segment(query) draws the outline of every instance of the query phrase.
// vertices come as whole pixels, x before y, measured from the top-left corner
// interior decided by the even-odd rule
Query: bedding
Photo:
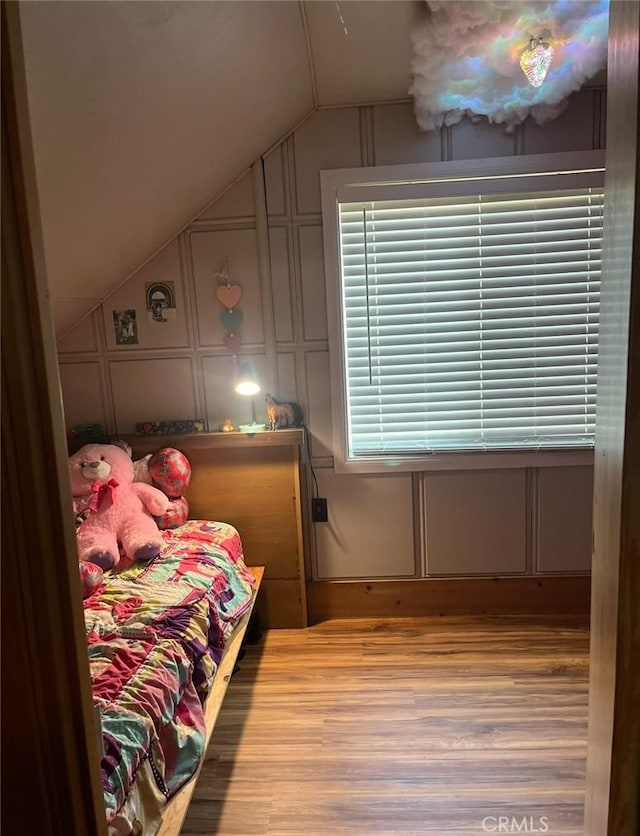
[[[163,533],[164,546],[159,556],[146,564],[119,565],[118,572],[107,573],[101,587],[84,601],[85,619],[94,702],[100,713],[103,748],[101,767],[107,819],[113,832],[126,832],[128,816],[123,813],[132,807],[129,797],[135,787],[137,798],[167,800],[194,775],[203,754],[205,736],[204,705],[226,642],[238,620],[252,604],[252,577],[245,566],[239,533],[229,524],[194,520]],[[141,778],[146,776],[146,788],[141,786]]]

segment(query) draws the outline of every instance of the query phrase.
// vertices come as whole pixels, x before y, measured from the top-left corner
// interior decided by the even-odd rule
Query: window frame
[[[514,175],[549,176],[553,178],[563,176],[563,185],[572,188],[571,174],[560,174],[567,171],[594,172],[594,180],[604,177],[605,151],[600,150],[415,164],[328,170],[320,171],[327,310],[334,468],[337,473],[390,473],[437,470],[457,470],[588,465],[593,463],[593,448],[560,448],[544,450],[476,451],[358,456],[348,457],[346,372],[344,350],[344,325],[341,298],[341,281],[338,203],[379,198],[400,199],[415,196],[427,185],[432,191],[438,189],[438,181],[507,178]],[[447,194],[444,184],[442,194]]]

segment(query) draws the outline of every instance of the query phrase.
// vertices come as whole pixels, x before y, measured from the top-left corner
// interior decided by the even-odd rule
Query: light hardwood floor
[[[183,830],[183,836],[199,834],[314,834],[318,836],[382,834],[479,834],[505,832],[547,833],[557,836],[582,833],[588,684],[588,631],[585,618],[575,617],[427,618],[329,621],[303,631],[271,630],[259,646],[250,647],[231,683]]]

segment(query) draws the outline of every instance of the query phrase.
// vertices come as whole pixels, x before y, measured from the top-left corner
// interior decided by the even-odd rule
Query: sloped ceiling
[[[283,2],[234,0],[125,2],[29,0],[20,4],[30,111],[50,288],[57,332],[62,335],[173,236],[259,156],[317,106],[406,98],[410,80],[411,25],[426,10],[423,2]]]
[[[314,2],[304,3],[309,28],[311,49],[319,105],[323,106],[403,99],[407,98],[411,80],[411,62],[412,54],[411,31],[415,24],[427,15],[425,2],[406,2],[393,0],[373,2]]]

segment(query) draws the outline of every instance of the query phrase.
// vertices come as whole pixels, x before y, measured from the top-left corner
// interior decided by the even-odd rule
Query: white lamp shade
[[[246,395],[254,395],[260,391],[260,386],[258,374],[256,368],[250,363],[245,363],[240,367],[235,387],[235,391],[239,394]]]

